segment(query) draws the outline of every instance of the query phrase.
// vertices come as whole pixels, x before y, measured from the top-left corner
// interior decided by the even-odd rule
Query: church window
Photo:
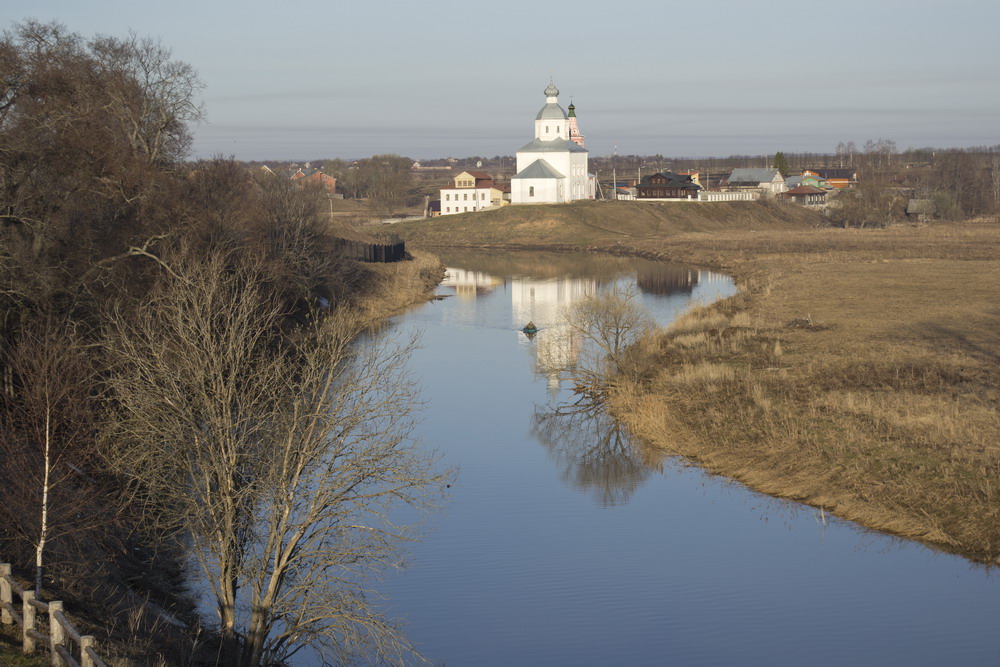
[[[560,126],[557,126],[556,131],[556,133],[559,133],[560,131]]]
[[[534,195],[534,190],[535,190],[534,186],[530,186],[529,189],[529,197],[533,197]]]
[[[549,126],[546,126],[545,130],[547,134],[548,132],[549,134],[550,129],[549,131]]]

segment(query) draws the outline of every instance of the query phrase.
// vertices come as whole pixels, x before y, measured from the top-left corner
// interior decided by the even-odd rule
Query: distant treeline
[[[995,215],[1000,211],[1000,145],[959,148],[922,147],[899,150],[894,140],[878,138],[859,144],[852,141],[838,143],[833,152],[783,152],[758,155],[738,154],[721,157],[696,157],[652,155],[589,156],[589,169],[603,181],[610,181],[613,173],[621,181],[637,180],[645,175],[661,171],[697,171],[702,173],[702,186],[719,187],[733,169],[748,167],[781,167],[786,177],[810,168],[855,169],[859,182],[884,184],[909,190],[913,197],[938,198],[951,217]],[[375,172],[384,180],[386,170],[395,175],[391,178],[405,190],[411,186],[411,179],[404,175],[406,165],[413,165],[413,160],[396,156],[375,156],[360,160],[314,160],[310,164],[324,164],[329,172],[339,177],[338,190],[350,197],[366,196],[369,190],[368,182]],[[515,172],[516,161],[513,155],[496,155],[492,157],[477,156],[421,160],[420,165],[450,167],[453,172],[464,169],[480,169],[488,171],[498,183],[506,183]],[[441,186],[451,174],[435,172],[433,176],[421,173],[421,181],[437,180]],[[408,203],[412,206],[417,189],[411,188]],[[393,205],[400,206],[399,194]],[[373,173],[372,165],[380,168]]]

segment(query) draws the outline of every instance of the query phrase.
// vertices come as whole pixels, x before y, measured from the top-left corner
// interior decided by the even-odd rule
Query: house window
[[[529,189],[529,197],[533,197],[535,193],[534,192],[535,189],[534,186],[530,186]]]
[[[446,194],[446,201],[450,201],[450,194]]]
[[[468,206],[464,207],[464,212],[467,212],[468,211],[468,207],[466,207]]]
[[[468,200],[468,193],[463,193],[463,200]]]
[[[446,212],[450,213],[450,206],[448,207],[446,207]]]

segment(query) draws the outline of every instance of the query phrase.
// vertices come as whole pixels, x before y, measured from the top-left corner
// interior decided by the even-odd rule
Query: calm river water
[[[432,663],[450,665],[1000,665],[1000,580],[996,573],[958,558],[822,516],[814,509],[760,495],[658,452],[645,451],[607,420],[579,424],[545,416],[554,404],[571,396],[551,367],[573,359],[577,345],[560,324],[558,312],[585,291],[618,281],[637,283],[644,304],[664,323],[694,300],[708,301],[733,292],[732,282],[719,274],[634,260],[546,254],[462,254],[442,255],[450,273],[437,292],[447,297],[399,316],[397,327],[421,330],[423,343],[411,362],[427,406],[417,435],[460,472],[447,506],[427,526],[424,539],[409,548],[408,568],[384,581],[385,610],[406,620],[407,634]],[[531,340],[519,329],[531,319],[542,330]]]

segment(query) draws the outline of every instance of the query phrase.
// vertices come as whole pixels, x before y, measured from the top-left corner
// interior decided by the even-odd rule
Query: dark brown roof
[[[687,175],[682,175],[671,171],[667,171],[643,176],[641,182],[635,187],[642,188],[651,188],[660,187],[677,188],[695,190],[702,189],[698,185],[693,183],[691,176]],[[657,181],[661,180],[666,182],[653,182],[655,178]]]
[[[847,168],[811,168],[806,170],[817,174],[824,179],[843,179],[852,180],[855,176],[855,170]]]
[[[825,190],[808,185],[801,185],[782,193],[785,195],[791,195],[826,194]]]

